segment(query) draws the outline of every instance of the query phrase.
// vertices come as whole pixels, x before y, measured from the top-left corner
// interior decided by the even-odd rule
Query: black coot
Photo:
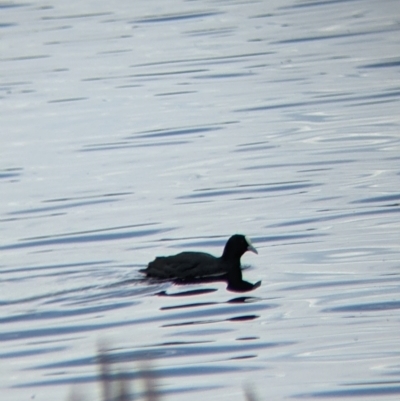
[[[163,257],[158,257],[153,261],[149,263],[147,268],[140,271],[149,277],[185,281],[202,281],[202,279],[216,280],[221,279],[226,280],[228,284],[228,290],[240,292],[249,291],[260,286],[261,281],[254,284],[247,282],[242,279],[242,273],[240,261],[241,256],[247,251],[251,251],[257,254],[257,250],[252,245],[250,240],[244,235],[237,234],[230,237],[225,246],[223,253],[221,257],[216,257],[207,253],[199,252],[183,252],[176,255]]]

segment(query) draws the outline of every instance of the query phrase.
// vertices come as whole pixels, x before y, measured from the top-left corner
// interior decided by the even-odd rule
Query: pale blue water
[[[243,399],[243,385],[252,386],[261,400],[306,399],[398,399],[400,392],[400,245],[400,116],[400,3],[396,1],[217,1],[119,2],[45,2],[0,4],[0,132],[1,148],[0,171],[0,376],[1,400],[66,400],[71,391],[79,391],[89,399],[98,399],[96,355],[98,343],[106,342],[118,367],[134,377],[138,360],[151,358],[159,377],[159,391],[165,399]],[[260,254],[243,256],[245,280],[263,282],[259,289],[242,295],[226,291],[224,283],[182,286],[145,281],[138,271],[156,256],[191,249],[220,254],[229,235],[238,232],[249,235]]]

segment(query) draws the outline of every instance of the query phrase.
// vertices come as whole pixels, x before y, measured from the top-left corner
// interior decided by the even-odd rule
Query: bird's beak
[[[247,249],[247,251],[250,251],[256,254],[258,254],[258,253],[257,249],[252,245],[250,243]]]
[[[248,245],[247,250],[248,251],[250,251],[256,254],[258,254],[258,252],[254,246],[252,244],[250,240],[246,235],[245,238]]]

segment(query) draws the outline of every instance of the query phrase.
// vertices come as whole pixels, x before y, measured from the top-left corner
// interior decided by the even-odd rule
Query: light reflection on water
[[[395,1],[286,2],[173,2],[157,11],[148,2],[95,4],[86,3],[44,4],[14,3],[0,5],[2,42],[6,44],[0,57],[0,90],[2,138],[0,224],[0,266],[1,294],[0,371],[2,394],[8,401],[32,398],[46,400],[65,399],[71,386],[80,384],[89,397],[96,390],[96,343],[104,338],[110,341],[112,360],[134,378],[135,361],[152,358],[161,381],[160,392],[165,398],[210,397],[243,399],[242,384],[253,384],[261,399],[310,398],[394,399],[400,392],[398,321],[400,277],[399,262],[399,160],[398,7]],[[183,285],[145,280],[138,271],[156,256],[195,248],[219,255],[227,238],[236,231],[250,235],[260,255],[244,255],[245,277],[251,282],[262,280],[261,287],[243,297],[226,290],[226,283]]]

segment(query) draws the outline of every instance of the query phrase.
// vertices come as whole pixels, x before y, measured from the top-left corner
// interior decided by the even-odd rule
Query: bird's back
[[[176,255],[156,257],[154,261],[150,262],[147,268],[143,272],[149,277],[155,277],[163,279],[173,278],[186,279],[211,276],[225,273],[226,271],[224,264],[219,257],[217,258],[207,253],[199,252],[183,252]]]

